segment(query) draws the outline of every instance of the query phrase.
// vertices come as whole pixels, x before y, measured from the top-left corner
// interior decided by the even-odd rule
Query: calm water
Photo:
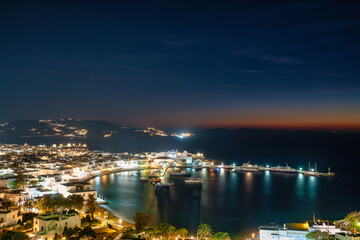
[[[265,173],[239,173],[227,172],[211,173],[205,170],[198,172],[192,172],[194,176],[201,176],[207,182],[200,188],[184,184],[182,179],[174,179],[175,186],[169,191],[155,192],[151,185],[139,182],[137,176],[126,173],[121,173],[100,177],[92,180],[99,193],[106,196],[109,202],[108,206],[127,218],[131,219],[137,210],[151,215],[153,225],[165,221],[180,227],[187,227],[193,234],[200,223],[210,223],[218,231],[228,231],[234,239],[238,239],[240,234],[250,228],[256,228],[260,225],[272,223],[298,222],[313,218],[313,214],[323,219],[336,219],[343,218],[348,212],[360,209],[360,134],[336,134],[313,132],[276,132],[268,134],[252,134],[228,135],[221,132],[211,133],[188,139],[146,137],[142,138],[128,137],[75,139],[53,138],[0,138],[0,142],[14,143],[45,144],[76,142],[86,142],[91,149],[115,152],[165,151],[174,149],[205,153],[206,157],[228,164],[235,163],[239,165],[250,160],[255,164],[283,165],[287,163],[294,168],[307,168],[309,160],[313,165],[316,160],[319,171],[326,172],[329,166],[338,174],[340,178],[310,177],[299,175],[288,175]]]
[[[254,173],[238,173],[225,170],[220,170],[217,174],[205,169],[198,172],[191,169],[186,169],[195,177],[201,177],[206,181],[201,187],[191,184],[185,184],[182,177],[165,179],[175,184],[171,190],[155,190],[150,183],[139,182],[139,177],[133,172],[123,172],[95,178],[92,182],[99,193],[107,197],[109,207],[127,218],[131,219],[135,211],[143,212],[151,216],[153,225],[162,222],[168,222],[178,227],[184,227],[195,233],[197,226],[202,223],[210,223],[216,231],[228,231],[235,240],[249,228],[256,228],[260,225],[274,223],[280,224],[288,222],[297,222],[312,219],[313,214],[323,219],[339,219],[344,217],[348,212],[359,209],[360,196],[355,192],[359,191],[360,177],[349,177],[333,178],[306,176],[296,174]]]

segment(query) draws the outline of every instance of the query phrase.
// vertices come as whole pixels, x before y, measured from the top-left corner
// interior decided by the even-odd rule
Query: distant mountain
[[[189,135],[178,132],[166,132],[162,130],[151,127],[137,128],[124,126],[104,121],[76,119],[62,119],[58,120],[18,120],[0,124],[0,136],[5,137],[69,137],[76,138],[101,137],[108,138],[116,136],[150,136],[173,137],[188,137]]]

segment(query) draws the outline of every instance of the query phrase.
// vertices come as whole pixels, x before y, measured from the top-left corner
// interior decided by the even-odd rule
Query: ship
[[[267,169],[272,172],[288,173],[298,173],[298,170],[295,169],[290,167],[287,163],[286,166],[271,167]]]
[[[191,175],[191,174],[186,172],[186,170],[183,170],[179,172],[174,172],[170,174],[170,176],[181,177],[190,177]]]
[[[200,178],[186,178],[185,181],[185,183],[203,183],[203,180]]]
[[[259,167],[256,166],[250,163],[250,161],[246,163],[245,163],[239,167],[235,168],[236,171],[242,171],[253,172],[257,172],[259,171]]]
[[[315,166],[314,171],[312,168],[311,170],[310,162],[309,160],[309,167],[308,171],[306,171],[302,172],[306,175],[311,176],[319,176],[322,174],[318,172],[317,169],[317,165],[315,161]]]

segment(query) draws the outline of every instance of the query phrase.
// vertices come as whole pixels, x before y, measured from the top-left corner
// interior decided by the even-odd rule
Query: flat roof
[[[34,217],[36,218],[47,221],[52,220],[58,220],[60,219],[60,215],[63,219],[66,219],[73,216],[77,215],[76,213],[64,214],[56,212],[52,212],[54,213],[47,213]]]
[[[286,228],[286,229],[290,230],[303,231],[308,231],[308,224],[306,223],[287,223],[285,224]]]

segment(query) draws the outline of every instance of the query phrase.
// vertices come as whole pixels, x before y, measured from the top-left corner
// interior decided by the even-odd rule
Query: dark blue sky
[[[132,125],[182,126],[304,128],[360,128],[360,1],[221,1],[209,3],[205,1],[76,1],[30,1],[3,1],[0,10],[0,73],[1,89],[0,120],[61,118],[74,117],[103,120]]]

